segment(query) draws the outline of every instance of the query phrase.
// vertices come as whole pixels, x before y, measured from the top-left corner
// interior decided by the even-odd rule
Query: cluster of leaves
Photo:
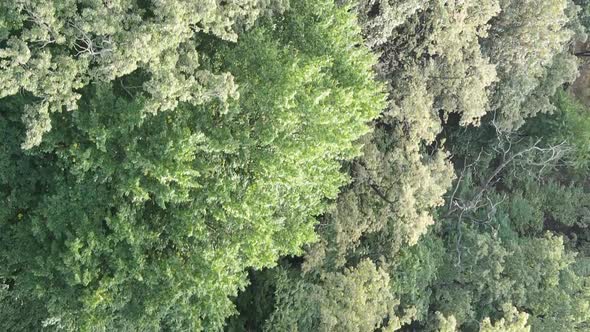
[[[590,193],[588,189],[590,117],[587,108],[561,88],[576,78],[579,63],[569,47],[585,39],[589,8],[586,0],[203,0],[199,1],[89,0],[44,1],[21,0],[0,3],[0,321],[0,330],[109,330],[170,331],[193,330],[268,331],[584,331],[590,329]]]
[[[575,80],[579,61],[569,53],[570,43],[586,38],[578,17],[582,11],[571,1],[451,1],[360,1],[356,7],[368,43],[380,56],[377,72],[389,85],[389,105],[376,122],[374,132],[364,138],[363,155],[344,166],[353,179],[316,227],[320,241],[308,246],[302,258],[284,258],[276,269],[252,273],[253,285],[236,300],[243,315],[229,320],[229,330],[366,331],[376,330],[473,331],[583,331],[588,328],[589,298],[585,239],[572,241],[574,234],[586,234],[589,194],[585,185],[587,174],[587,111],[560,92],[562,86]]]
[[[589,172],[575,163],[585,146],[561,140],[570,131],[584,123],[562,121],[575,115],[588,119],[588,113],[580,114],[577,109],[568,108],[567,95],[562,92],[556,98],[557,114],[540,116],[531,120],[511,137],[498,136],[494,121],[476,130],[449,130],[449,140],[457,157],[457,168],[460,175],[445,208],[441,211],[440,228],[432,231],[444,241],[445,260],[439,269],[438,278],[432,285],[431,309],[453,316],[463,329],[474,330],[483,317],[498,317],[500,308],[506,304],[514,306],[528,315],[528,323],[533,331],[552,331],[556,330],[583,331],[588,328],[588,313],[590,309],[590,290],[587,286],[590,275],[580,267],[586,265],[588,235],[586,230],[590,221],[590,193],[585,182]],[[459,145],[467,138],[470,144]]]
[[[325,211],[326,198],[334,198],[348,177],[340,171],[340,162],[358,156],[361,146],[356,142],[371,129],[368,124],[385,106],[384,87],[375,82],[372,68],[377,60],[362,43],[361,32],[353,14],[327,1],[294,1],[284,15],[262,18],[247,31],[241,31],[270,4],[265,1],[186,1],[152,2],[123,0],[119,1],[12,2],[0,5],[1,71],[0,130],[0,330],[175,330],[218,330],[234,309],[230,298],[247,283],[245,269],[273,266],[281,255],[301,254],[301,245],[314,240],[315,217]],[[72,112],[58,112],[65,107]]]
[[[146,102],[146,111],[171,110],[181,101],[196,105],[215,99],[226,100],[235,94],[235,86],[230,75],[199,70],[199,62],[194,43],[195,33],[209,33],[226,40],[237,40],[237,30],[252,24],[263,11],[283,8],[280,0],[258,0],[204,1],[194,2],[180,1],[148,3],[136,0],[80,1],[75,0],[46,2],[20,0],[0,4],[0,36],[3,46],[0,52],[1,98],[25,91],[31,95],[22,116],[28,131],[22,146],[27,149],[40,145],[43,134],[52,129],[50,114],[77,109],[81,89],[92,83],[108,82],[139,70],[145,71],[146,79],[142,82],[143,92],[150,97]]]

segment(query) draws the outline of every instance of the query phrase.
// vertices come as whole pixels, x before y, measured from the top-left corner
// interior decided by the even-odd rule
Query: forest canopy
[[[590,107],[578,95],[589,66],[579,49],[586,47],[590,5],[586,0],[195,0],[85,0],[45,1],[19,0],[0,4],[0,330],[13,331],[494,331],[587,331],[590,327]]]

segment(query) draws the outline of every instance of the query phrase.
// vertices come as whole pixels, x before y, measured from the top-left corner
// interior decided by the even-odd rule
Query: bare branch
[[[57,39],[58,33],[41,17],[28,5],[23,5],[23,11],[29,16],[28,20],[39,26],[47,31],[50,39],[44,40],[39,40],[35,42],[41,42],[43,43],[40,48],[43,48],[50,44],[55,43]]]
[[[101,56],[108,53],[112,51],[111,44],[112,46],[112,40],[110,36],[104,38],[99,38],[97,42],[75,23],[70,21],[69,25],[74,28],[79,32],[80,36],[76,40],[74,46],[77,52],[76,57],[84,54],[88,54],[93,57]]]

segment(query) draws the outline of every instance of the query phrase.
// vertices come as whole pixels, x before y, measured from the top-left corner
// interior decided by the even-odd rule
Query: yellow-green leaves
[[[504,317],[499,320],[493,324],[489,318],[485,318],[481,323],[479,331],[482,332],[531,332],[531,327],[527,325],[528,314],[524,312],[519,312],[516,308],[509,305],[508,303],[503,306],[504,313]]]
[[[27,128],[27,137],[22,145],[25,150],[40,145],[44,133],[52,129],[48,114],[77,109],[81,89],[91,84],[107,83],[139,70],[151,76],[137,93],[151,97],[145,106],[148,113],[175,108],[180,101],[195,105],[207,102],[215,97],[225,104],[235,91],[230,73],[216,75],[200,70],[196,55],[197,34],[207,33],[226,40],[237,41],[237,32],[252,25],[255,19],[269,8],[280,11],[282,2],[252,0],[147,2],[133,0],[41,2],[25,0],[2,5],[1,30],[0,39],[3,45],[0,50],[0,97],[14,95],[19,91],[29,93],[32,97],[23,120]]]
[[[363,146],[357,140],[371,130],[369,124],[385,106],[384,87],[375,81],[372,68],[377,59],[363,45],[353,14],[327,1],[296,1],[284,16],[268,17],[244,32],[263,11],[281,9],[283,1],[71,1],[34,6],[23,1],[14,5],[26,16],[41,14],[37,27],[47,33],[35,32],[38,39],[56,38],[44,47],[23,37],[31,23],[14,29],[15,38],[0,54],[7,92],[0,101],[0,136],[5,143],[0,150],[0,285],[13,282],[16,291],[0,292],[1,312],[25,294],[27,303],[39,301],[35,320],[22,323],[30,330],[40,329],[42,324],[67,330],[220,330],[233,309],[231,300],[246,283],[245,270],[274,266],[281,256],[301,254],[303,245],[314,240],[316,217],[325,211],[327,199],[334,199],[348,179],[341,171],[341,162],[358,156]],[[363,288],[363,279],[377,280],[381,288],[359,289],[367,304],[387,283],[386,275],[373,266],[352,282]],[[13,324],[0,314],[0,331]],[[23,316],[30,306],[14,308]]]

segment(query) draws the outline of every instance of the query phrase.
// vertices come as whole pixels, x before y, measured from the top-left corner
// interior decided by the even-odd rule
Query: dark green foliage
[[[0,3],[0,331],[59,330],[72,331],[320,331],[479,331],[483,332],[582,331],[590,330],[590,133],[590,112],[563,86],[575,80],[580,63],[571,46],[585,42],[589,7],[583,0],[201,0],[197,1],[91,0],[38,1],[22,0]],[[387,84],[375,83],[375,74]]]
[[[370,129],[367,125],[384,106],[383,88],[373,80],[374,57],[361,45],[360,29],[355,25],[354,16],[328,2],[296,1],[285,15],[262,20],[233,44],[203,34],[180,46],[181,50],[162,55],[161,61],[184,74],[156,88],[154,78],[169,73],[163,63],[162,72],[136,70],[108,82],[96,82],[77,89],[77,111],[48,114],[53,127],[36,146],[24,151],[19,145],[28,134],[20,119],[34,97],[28,94],[8,96],[0,101],[0,121],[2,148],[0,152],[0,276],[2,283],[1,304],[3,314],[28,315],[27,319],[0,319],[10,331],[15,323],[25,329],[100,330],[219,330],[228,316],[235,312],[230,298],[246,285],[246,269],[273,266],[281,255],[301,253],[301,246],[315,239],[314,231],[315,217],[325,211],[325,198],[334,198],[348,178],[340,172],[340,162],[359,155],[361,146],[356,141]],[[184,82],[189,72],[206,85]],[[199,51],[200,71],[192,69]],[[154,113],[153,105],[169,105]],[[236,90],[221,99],[226,90]],[[187,91],[183,84],[188,83],[193,90]]]
[[[587,328],[590,300],[587,287],[587,236],[588,200],[584,130],[579,128],[589,116],[578,107],[574,112],[561,92],[561,86],[575,78],[578,62],[568,51],[568,42],[584,37],[577,18],[578,8],[570,1],[369,1],[360,1],[357,8],[368,42],[381,55],[378,71],[390,84],[389,107],[375,123],[375,132],[366,138],[362,157],[344,165],[354,181],[346,187],[316,228],[321,239],[308,247],[302,260],[290,259],[255,280],[257,284],[240,296],[253,298],[257,289],[272,290],[272,295],[265,293],[267,313],[257,313],[256,329],[310,331],[325,330],[352,331],[382,330],[387,331],[550,331],[554,330],[583,331]],[[383,279],[367,278],[363,287],[355,287],[353,273],[370,265],[386,273],[389,287],[381,287]],[[350,282],[337,300],[332,298],[334,276]],[[380,290],[370,304],[361,301],[371,288]],[[362,306],[347,305],[360,299]],[[354,319],[362,314],[366,321]],[[347,313],[341,317],[331,312]]]
[[[533,135],[541,137],[549,144],[557,144],[566,142],[570,149],[567,155],[567,161],[570,166],[580,171],[587,170],[590,166],[588,163],[590,159],[590,120],[588,116],[589,109],[574,97],[571,93],[560,90],[554,97],[554,103],[557,109],[551,116],[540,117],[526,124],[525,129]]]

